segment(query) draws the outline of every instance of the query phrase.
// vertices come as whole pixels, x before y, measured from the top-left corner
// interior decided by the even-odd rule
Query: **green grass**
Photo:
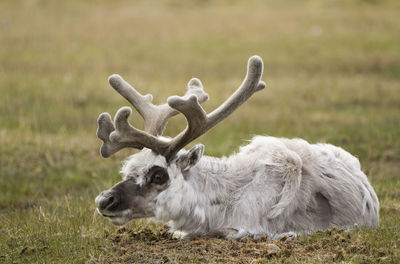
[[[125,261],[220,262],[244,261],[315,262],[347,261],[356,262],[400,262],[400,94],[400,43],[399,2],[394,0],[280,1],[189,1],[165,0],[151,3],[147,1],[79,1],[18,0],[0,1],[0,263],[71,263],[124,261],[118,256],[126,256]],[[263,78],[267,83],[267,89],[258,93],[224,122],[196,141],[206,144],[206,154],[218,156],[230,154],[254,134],[265,134],[281,137],[300,137],[312,142],[328,142],[341,146],[360,158],[362,165],[378,194],[381,204],[381,220],[379,229],[351,231],[352,242],[340,243],[334,235],[325,232],[299,238],[290,243],[276,242],[284,251],[274,256],[258,253],[264,242],[231,242],[211,240],[199,245],[162,238],[162,227],[141,221],[131,222],[124,231],[119,231],[104,219],[94,214],[94,197],[102,190],[119,181],[118,169],[121,160],[133,151],[125,150],[109,159],[102,159],[98,153],[100,142],[95,136],[97,115],[106,110],[113,115],[119,107],[128,103],[107,85],[107,77],[113,73],[119,73],[140,91],[152,93],[156,102],[164,102],[169,95],[184,93],[187,81],[192,77],[200,78],[212,99],[203,106],[209,111],[215,108],[237,88],[244,76],[247,59],[254,54],[262,55],[265,65]],[[140,230],[160,235],[165,251],[158,251],[151,239],[140,239]],[[174,135],[184,127],[184,118],[178,117],[172,120],[165,134]],[[128,243],[123,245],[114,238],[121,233],[129,237]],[[140,248],[149,255],[135,255],[134,248]],[[133,122],[143,124],[136,114]],[[218,251],[226,252],[226,259]],[[133,236],[128,230],[136,230]]]

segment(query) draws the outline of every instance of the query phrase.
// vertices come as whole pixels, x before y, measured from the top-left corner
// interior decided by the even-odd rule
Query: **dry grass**
[[[104,250],[97,259],[91,259],[89,263],[105,262],[110,263],[257,263],[280,262],[288,263],[299,262],[340,262],[346,260],[354,262],[376,263],[389,261],[393,251],[387,248],[370,248],[368,244],[363,241],[362,235],[357,232],[344,232],[336,229],[332,229],[310,235],[289,240],[285,238],[279,241],[272,241],[262,238],[256,240],[245,238],[238,241],[212,238],[200,238],[189,241],[173,239],[167,231],[153,226],[135,230],[122,228],[112,235],[106,234],[104,238],[112,240],[112,247]]]

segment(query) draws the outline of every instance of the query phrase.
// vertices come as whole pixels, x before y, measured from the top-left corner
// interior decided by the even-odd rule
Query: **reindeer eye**
[[[163,169],[159,169],[161,170],[158,170],[152,175],[151,182],[157,184],[161,185],[162,184],[166,183],[168,181],[169,177],[168,173]]]

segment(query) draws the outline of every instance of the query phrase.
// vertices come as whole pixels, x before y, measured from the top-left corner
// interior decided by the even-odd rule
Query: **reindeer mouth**
[[[118,216],[112,215],[108,215],[101,213],[100,213],[103,217],[107,217],[112,218],[112,217],[116,217]]]
[[[132,219],[131,214],[132,216],[131,210],[129,209],[119,212],[115,214],[106,214],[102,212],[97,208],[96,209],[96,210],[100,215],[109,219],[114,225],[118,225],[119,226],[124,225]]]
[[[102,212],[97,208],[96,209],[97,213],[102,216],[104,217],[113,218],[111,217],[116,217],[119,215],[106,214]]]

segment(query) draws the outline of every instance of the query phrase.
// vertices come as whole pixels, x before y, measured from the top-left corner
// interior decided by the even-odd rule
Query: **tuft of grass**
[[[179,262],[197,263],[202,262],[357,262],[399,262],[400,184],[400,26],[398,22],[399,2],[394,0],[318,1],[286,1],[268,0],[233,1],[163,0],[156,3],[145,1],[77,1],[17,0],[0,1],[0,262],[36,263]],[[93,199],[100,191],[119,181],[118,171],[121,160],[135,151],[125,150],[108,159],[99,158],[98,150],[100,143],[95,136],[97,115],[105,111],[114,114],[119,107],[128,104],[106,84],[107,75],[118,73],[144,93],[153,93],[156,102],[164,102],[169,95],[184,93],[187,81],[192,77],[200,78],[212,99],[203,106],[208,112],[220,104],[241,84],[247,59],[254,54],[262,55],[265,65],[264,78],[268,87],[257,94],[225,121],[198,140],[206,145],[206,154],[216,156],[228,155],[256,134],[284,137],[300,137],[312,142],[329,142],[342,147],[357,156],[378,194],[381,204],[381,219],[379,228],[371,230],[357,230],[347,233],[333,230],[300,237],[292,241],[237,241],[213,240],[177,241],[170,238],[162,225],[135,220],[123,229],[118,229],[95,214]],[[175,135],[185,126],[184,118],[178,116],[170,121],[166,134]],[[139,126],[144,122],[135,114],[131,121]],[[270,254],[271,244],[276,245],[281,251]]]

